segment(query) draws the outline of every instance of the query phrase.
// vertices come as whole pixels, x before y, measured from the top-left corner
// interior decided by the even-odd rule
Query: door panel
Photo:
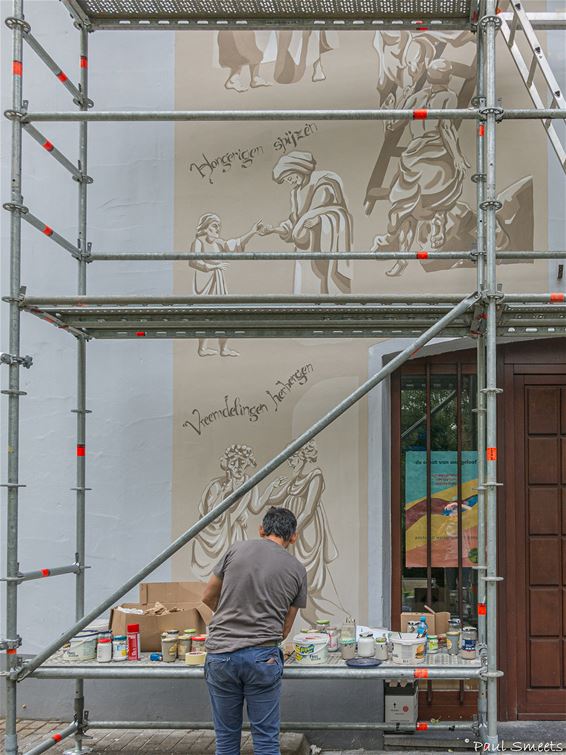
[[[517,717],[566,718],[566,375],[524,375],[514,377],[515,406],[517,410],[514,414],[515,449],[513,513],[515,532],[515,552],[517,604],[515,619],[517,626]]]

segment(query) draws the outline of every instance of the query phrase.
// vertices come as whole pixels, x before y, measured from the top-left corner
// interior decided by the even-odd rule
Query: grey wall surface
[[[88,437],[87,454],[87,538],[87,609],[92,607],[170,542],[171,435],[172,409],[172,351],[171,342],[108,342],[90,343],[87,350]],[[22,319],[22,353],[33,356],[33,368],[22,372],[23,389],[29,394],[21,400],[21,479],[19,544],[21,570],[29,570],[74,562],[75,501],[75,424],[76,346],[74,338],[26,314]],[[173,125],[95,124],[89,128],[89,173],[95,180],[88,193],[89,238],[95,251],[162,251],[172,250],[173,160]],[[174,35],[147,31],[142,37],[121,32],[90,35],[90,96],[101,109],[173,108]],[[23,200],[33,213],[74,243],[77,235],[77,183],[36,143],[24,133]],[[36,651],[70,625],[74,617],[74,577],[70,575],[24,584],[20,590],[19,625],[26,653]],[[76,263],[67,252],[24,222],[22,280],[30,294],[66,295],[76,292]],[[57,0],[28,1],[25,15],[35,35],[73,81],[78,82],[78,35],[64,7]],[[169,263],[137,264],[92,263],[88,269],[88,293],[170,294],[173,281]],[[28,47],[24,45],[24,95],[33,109],[74,110],[70,95]],[[40,130],[73,161],[78,155],[78,124],[43,124]],[[11,34],[2,22],[2,111],[11,104]],[[2,201],[9,201],[10,123],[2,117]],[[9,294],[9,217],[2,211],[1,295]],[[0,306],[3,350],[7,350],[8,308]],[[5,438],[7,401],[1,397],[2,434]],[[1,2],[2,20],[11,13],[11,3]],[[155,574],[162,579],[170,579],[169,564]],[[4,471],[6,449],[3,441],[1,457]],[[2,366],[3,388],[8,373]],[[3,575],[6,561],[2,553],[1,568]]]

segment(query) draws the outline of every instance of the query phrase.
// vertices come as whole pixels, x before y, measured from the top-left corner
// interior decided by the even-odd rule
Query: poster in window
[[[432,451],[431,456],[431,517],[432,567],[458,567],[458,455],[456,451]],[[427,567],[427,451],[407,451],[405,461],[405,527],[406,567]],[[462,566],[470,567],[477,563],[477,451],[464,451],[461,455],[462,489],[461,503],[462,513]]]

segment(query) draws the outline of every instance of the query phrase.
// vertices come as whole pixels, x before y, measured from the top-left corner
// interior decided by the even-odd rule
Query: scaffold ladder
[[[513,2],[509,5],[513,13],[509,24],[506,19],[501,18],[501,32],[513,59],[534,105],[537,110],[566,108],[566,99],[545,55],[526,11],[521,2]],[[550,119],[540,119],[562,167],[566,173],[566,150],[554,125]],[[532,55],[530,63],[527,62],[517,42],[517,32],[522,32]],[[541,74],[548,88],[547,92],[539,90],[536,79],[537,73]],[[550,103],[545,102],[550,98]]]

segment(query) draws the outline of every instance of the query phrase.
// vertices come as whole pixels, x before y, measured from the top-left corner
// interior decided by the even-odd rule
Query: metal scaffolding
[[[498,336],[546,336],[566,333],[566,302],[564,293],[503,295],[497,284],[497,260],[564,258],[563,251],[496,252],[496,214],[500,206],[496,195],[495,144],[497,123],[506,119],[541,119],[564,168],[564,159],[552,121],[566,118],[564,99],[534,38],[534,30],[566,28],[566,13],[527,13],[515,2],[511,12],[498,14],[495,0],[248,0],[245,5],[234,0],[63,0],[80,34],[78,83],[74,85],[33,35],[24,15],[24,0],[13,0],[13,15],[6,20],[13,37],[12,102],[5,114],[12,122],[12,177],[10,201],[4,205],[11,215],[9,318],[9,353],[1,355],[9,370],[8,399],[6,570],[6,638],[0,641],[0,648],[6,651],[6,754],[17,755],[16,700],[18,684],[27,677],[75,679],[74,722],[27,754],[44,752],[63,739],[74,735],[76,754],[89,752],[82,739],[89,728],[156,726],[155,722],[89,722],[84,709],[84,679],[202,678],[202,669],[181,666],[145,665],[105,666],[83,665],[59,666],[50,661],[53,653],[161,565],[240,498],[439,334],[455,336],[473,335],[477,339],[478,557],[478,625],[481,654],[478,664],[392,668],[389,664],[364,671],[333,667],[284,669],[285,679],[478,679],[477,735],[491,748],[497,747],[497,679],[503,674],[497,667],[496,629],[497,557],[497,414],[496,349]],[[452,259],[474,264],[477,272],[476,291],[468,295],[352,296],[87,297],[87,264],[94,262],[125,260],[191,260],[197,255],[164,253],[92,253],[87,235],[88,123],[98,121],[216,121],[303,120],[467,119],[476,122],[477,246],[466,252],[358,252],[333,254],[264,252],[221,256],[225,259]],[[414,335],[414,342],[268,462],[246,482],[86,615],[85,611],[86,385],[86,346],[91,338],[322,337],[382,337]],[[94,112],[88,96],[88,33],[113,29],[266,29],[473,30],[477,43],[477,90],[471,108],[448,110],[384,110]],[[76,553],[71,565],[25,572],[20,571],[18,555],[19,438],[20,368],[31,366],[31,357],[21,355],[20,318],[26,311],[74,335],[77,345],[76,445]],[[27,209],[22,196],[22,140],[24,131],[70,172],[78,187],[78,244],[72,244]],[[69,573],[76,574],[75,624],[29,661],[18,655],[17,602],[21,582]],[[77,297],[36,298],[21,287],[21,224],[24,219],[72,255],[78,262]],[[72,95],[77,111],[29,113],[23,97],[23,50],[25,41]],[[496,96],[496,34],[503,23],[505,38],[535,105],[534,109],[503,110]],[[79,161],[71,161],[31,123],[74,121],[79,122]],[[386,723],[307,723],[284,724],[289,729],[392,730]],[[533,51],[533,62],[524,77],[514,37],[523,30]],[[551,108],[532,87],[537,65],[552,91]],[[210,727],[210,722],[159,722],[159,728]],[[468,725],[461,722],[445,722],[435,727],[455,730]],[[436,728],[423,722],[415,730]],[[215,259],[215,255],[199,255],[199,259]]]

